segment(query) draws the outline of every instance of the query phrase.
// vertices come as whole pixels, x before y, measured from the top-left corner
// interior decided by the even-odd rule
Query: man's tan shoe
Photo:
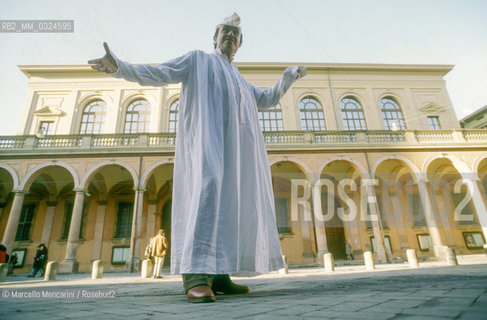
[[[202,285],[204,286],[197,286],[188,290],[187,294],[188,302],[193,303],[202,303],[215,302],[215,297],[213,291],[209,288],[211,287],[206,286]]]

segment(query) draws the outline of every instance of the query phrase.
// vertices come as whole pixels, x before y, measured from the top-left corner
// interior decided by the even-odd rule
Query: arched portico
[[[22,179],[19,185],[19,190],[25,190],[29,188],[33,180],[40,171],[41,173],[41,169],[52,166],[53,167],[57,166],[62,167],[70,173],[73,180],[75,186],[79,186],[79,176],[77,172],[70,164],[63,161],[53,160],[51,161],[42,163],[37,165],[28,171]]]
[[[29,263],[35,254],[35,249],[40,243],[45,245],[49,248],[58,244],[53,241],[61,225],[59,222],[59,228],[56,225],[62,217],[56,219],[56,207],[60,206],[64,206],[64,202],[72,196],[75,183],[79,181],[77,171],[69,164],[62,161],[49,161],[37,165],[27,172],[18,185],[18,189],[14,191],[15,196],[13,200],[3,238],[3,241],[10,250],[19,246],[27,250],[27,254],[25,257]]]
[[[86,190],[89,197],[90,210],[89,214],[92,221],[97,221],[94,225],[94,237],[91,245],[79,247],[83,256],[92,256],[91,260],[102,260],[111,262],[111,269],[128,268],[132,270],[138,270],[141,251],[141,236],[143,229],[143,217],[145,210],[143,199],[144,189],[138,187],[138,175],[131,165],[121,160],[105,160],[94,165],[87,170],[80,182],[81,190]],[[82,261],[82,269],[89,267],[88,262]],[[65,261],[70,259],[66,256]]]
[[[433,203],[437,205],[436,210],[437,216],[445,229],[444,231],[445,243],[450,246],[456,246],[459,251],[471,252],[482,249],[479,244],[473,245],[470,240],[474,237],[483,237],[483,242],[487,236],[487,212],[485,202],[482,197],[480,188],[478,182],[478,173],[471,170],[468,165],[453,155],[445,154],[440,155],[434,155],[425,161],[425,171],[428,182],[431,188]]]
[[[314,239],[311,203],[311,193],[310,172],[306,165],[298,159],[291,159],[291,157],[282,157],[271,160],[271,172],[273,184],[273,191],[275,200],[276,220],[283,253],[287,258],[289,263],[315,262],[316,247]],[[301,248],[299,251],[292,248]]]
[[[172,232],[171,227],[172,221],[171,217],[172,215],[173,179],[174,165],[172,161],[168,159],[163,159],[153,163],[150,167],[145,170],[142,180],[143,185],[146,190],[147,212],[145,216],[144,226],[146,226],[145,243],[149,243],[150,237],[155,236],[159,229],[164,229],[169,246],[168,252],[164,261],[164,265],[170,265],[171,236]]]
[[[314,205],[315,215],[323,217],[316,220],[324,221],[321,223],[317,222],[317,231],[323,232],[326,240],[327,251],[331,252],[337,260],[344,259],[346,255],[346,248],[347,242],[351,247],[355,257],[362,253],[364,244],[368,243],[368,239],[363,233],[365,225],[361,218],[363,214],[363,200],[362,179],[369,180],[369,175],[361,162],[354,158],[348,156],[338,155],[326,159],[319,167],[319,174],[320,180],[314,187],[314,199],[320,199],[320,201],[315,200]]]
[[[20,182],[18,173],[17,172],[14,168],[9,165],[4,163],[0,163],[0,168],[3,169],[9,173],[13,183],[13,187],[14,189],[18,189],[20,188],[19,183]]]
[[[384,231],[384,242],[386,250],[393,256],[399,256],[406,257],[406,249],[411,248],[416,249],[419,255],[430,254],[419,247],[418,238],[423,234],[428,233],[421,204],[421,196],[418,190],[418,183],[425,180],[415,164],[406,157],[393,155],[380,157],[375,163],[372,168],[372,175],[377,182],[375,189],[377,204],[380,213],[382,228]]]
[[[127,170],[130,174],[134,183],[134,187],[137,187],[139,182],[137,173],[133,167],[124,161],[114,159],[110,160],[103,161],[93,166],[89,169],[87,171],[83,176],[83,177],[78,185],[80,188],[87,189],[87,184],[92,177],[93,177],[94,173],[104,166],[117,165]]]

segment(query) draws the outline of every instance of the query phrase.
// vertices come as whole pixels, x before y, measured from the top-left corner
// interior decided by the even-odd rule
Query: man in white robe
[[[214,37],[215,51],[210,54],[200,51],[192,51],[180,57],[157,66],[143,65],[134,66],[117,58],[104,42],[106,54],[103,58],[89,61],[96,70],[106,72],[115,77],[137,82],[142,85],[161,86],[171,83],[182,83],[178,115],[172,208],[171,268],[172,274],[182,274],[185,289],[190,302],[215,302],[214,292],[233,293],[247,293],[249,288],[232,283],[228,275],[242,272],[267,273],[284,267],[276,223],[270,168],[258,117],[258,110],[275,106],[294,81],[306,74],[305,67],[288,67],[275,85],[265,90],[255,87],[246,81],[232,62],[235,53],[241,45],[242,38],[239,15],[234,14],[218,25]]]

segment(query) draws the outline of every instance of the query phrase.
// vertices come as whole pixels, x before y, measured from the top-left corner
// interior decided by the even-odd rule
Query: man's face
[[[228,55],[229,54],[233,55],[237,50],[240,46],[240,41],[241,37],[239,28],[227,25],[221,25],[217,36],[214,40],[218,48],[224,53]]]

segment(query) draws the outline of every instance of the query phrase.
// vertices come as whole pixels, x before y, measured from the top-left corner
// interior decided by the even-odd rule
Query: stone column
[[[22,190],[12,190],[15,194],[10,212],[4,234],[2,242],[7,248],[7,254],[10,255],[13,249],[14,243],[19,221],[25,194]]]
[[[47,245],[45,246],[49,246],[48,244],[50,240],[50,238],[53,222],[57,201],[47,201],[47,206],[45,218],[44,222],[44,226],[41,238],[41,243],[43,243]]]
[[[401,254],[402,256],[409,247],[409,245],[406,231],[405,212],[401,204],[400,196],[403,192],[400,183],[396,181],[384,185],[388,190],[382,193],[387,196],[387,198],[390,203],[390,207],[392,210],[392,214],[396,228],[397,228],[400,242],[401,250]]]
[[[310,226],[311,224],[309,220],[305,216],[305,214],[300,214],[300,221],[301,229],[303,244],[303,258],[305,263],[309,263],[314,262],[314,258],[315,258],[312,250],[312,246],[311,242],[312,242],[311,230]],[[300,211],[303,209],[299,208],[297,209]]]
[[[157,200],[149,200],[148,203],[148,212],[147,216],[146,233],[146,241],[145,246],[149,243],[150,238],[156,234],[156,216],[157,204]]]
[[[474,205],[477,216],[483,232],[484,238],[487,239],[487,213],[486,204],[483,200],[481,190],[478,185],[481,180],[473,181],[468,179],[467,187]]]
[[[82,216],[83,206],[85,191],[82,189],[75,189],[74,191],[76,192],[71,219],[67,243],[66,248],[65,258],[60,264],[59,269],[60,273],[72,273],[78,271],[79,264],[76,259],[77,249],[78,244],[79,240],[79,235]]]
[[[92,261],[100,260],[101,258],[102,245],[103,239],[104,223],[106,207],[107,200],[98,200],[97,203],[97,213],[96,218],[94,235],[92,253]]]
[[[362,254],[363,250],[363,245],[360,239],[359,223],[361,220],[359,213],[357,215],[353,220],[349,221],[343,221],[344,231],[349,233],[349,237],[345,239],[350,243],[352,247],[352,251],[355,257],[358,254]],[[355,204],[360,204],[356,207],[360,207],[361,196],[361,192],[353,192],[352,199]]]
[[[138,272],[140,263],[140,243],[142,231],[142,218],[143,202],[144,188],[134,188],[135,192],[134,208],[132,220],[132,225],[130,247],[130,251],[129,260],[127,263],[127,269],[131,272]]]
[[[443,240],[439,229],[438,222],[436,219],[431,201],[431,196],[428,189],[426,184],[426,180],[424,178],[418,180],[418,189],[423,209],[426,222],[433,246],[433,251],[435,256],[441,258],[441,253],[439,249],[441,247],[445,244]]]
[[[313,186],[313,197],[312,195],[313,203],[313,208],[315,225],[315,229],[317,245],[317,256],[320,257],[324,254],[328,252],[327,243],[325,224],[323,220],[322,208],[321,193],[321,182],[318,180]]]
[[[451,231],[453,227],[450,223],[451,214],[450,207],[451,207],[449,202],[450,198],[449,190],[449,186],[447,181],[440,181],[440,183],[444,183],[446,185],[435,184],[431,185],[432,189],[432,198],[434,199],[432,204],[435,212],[438,214],[438,227],[442,228],[446,232],[443,232],[445,244],[450,245],[456,247],[456,244],[453,235]]]
[[[377,200],[374,189],[375,181],[374,179],[361,179],[366,192],[362,196],[362,203],[365,202],[365,205],[362,204],[361,207],[363,211],[367,212],[367,204],[370,211],[370,217],[366,217],[371,220],[372,224],[375,243],[375,253],[379,261],[382,262],[387,263],[388,261],[387,255],[384,243],[384,237],[381,224],[381,219],[379,211],[377,205]]]
[[[294,222],[299,221],[301,227],[301,231],[303,244],[303,258],[305,263],[314,262],[314,255],[312,249],[312,242],[310,223],[312,221],[311,212],[311,206],[309,201],[311,194],[311,186],[308,180],[300,179],[291,179],[291,221]],[[298,197],[298,189],[300,185],[304,188],[304,193],[302,197]]]

